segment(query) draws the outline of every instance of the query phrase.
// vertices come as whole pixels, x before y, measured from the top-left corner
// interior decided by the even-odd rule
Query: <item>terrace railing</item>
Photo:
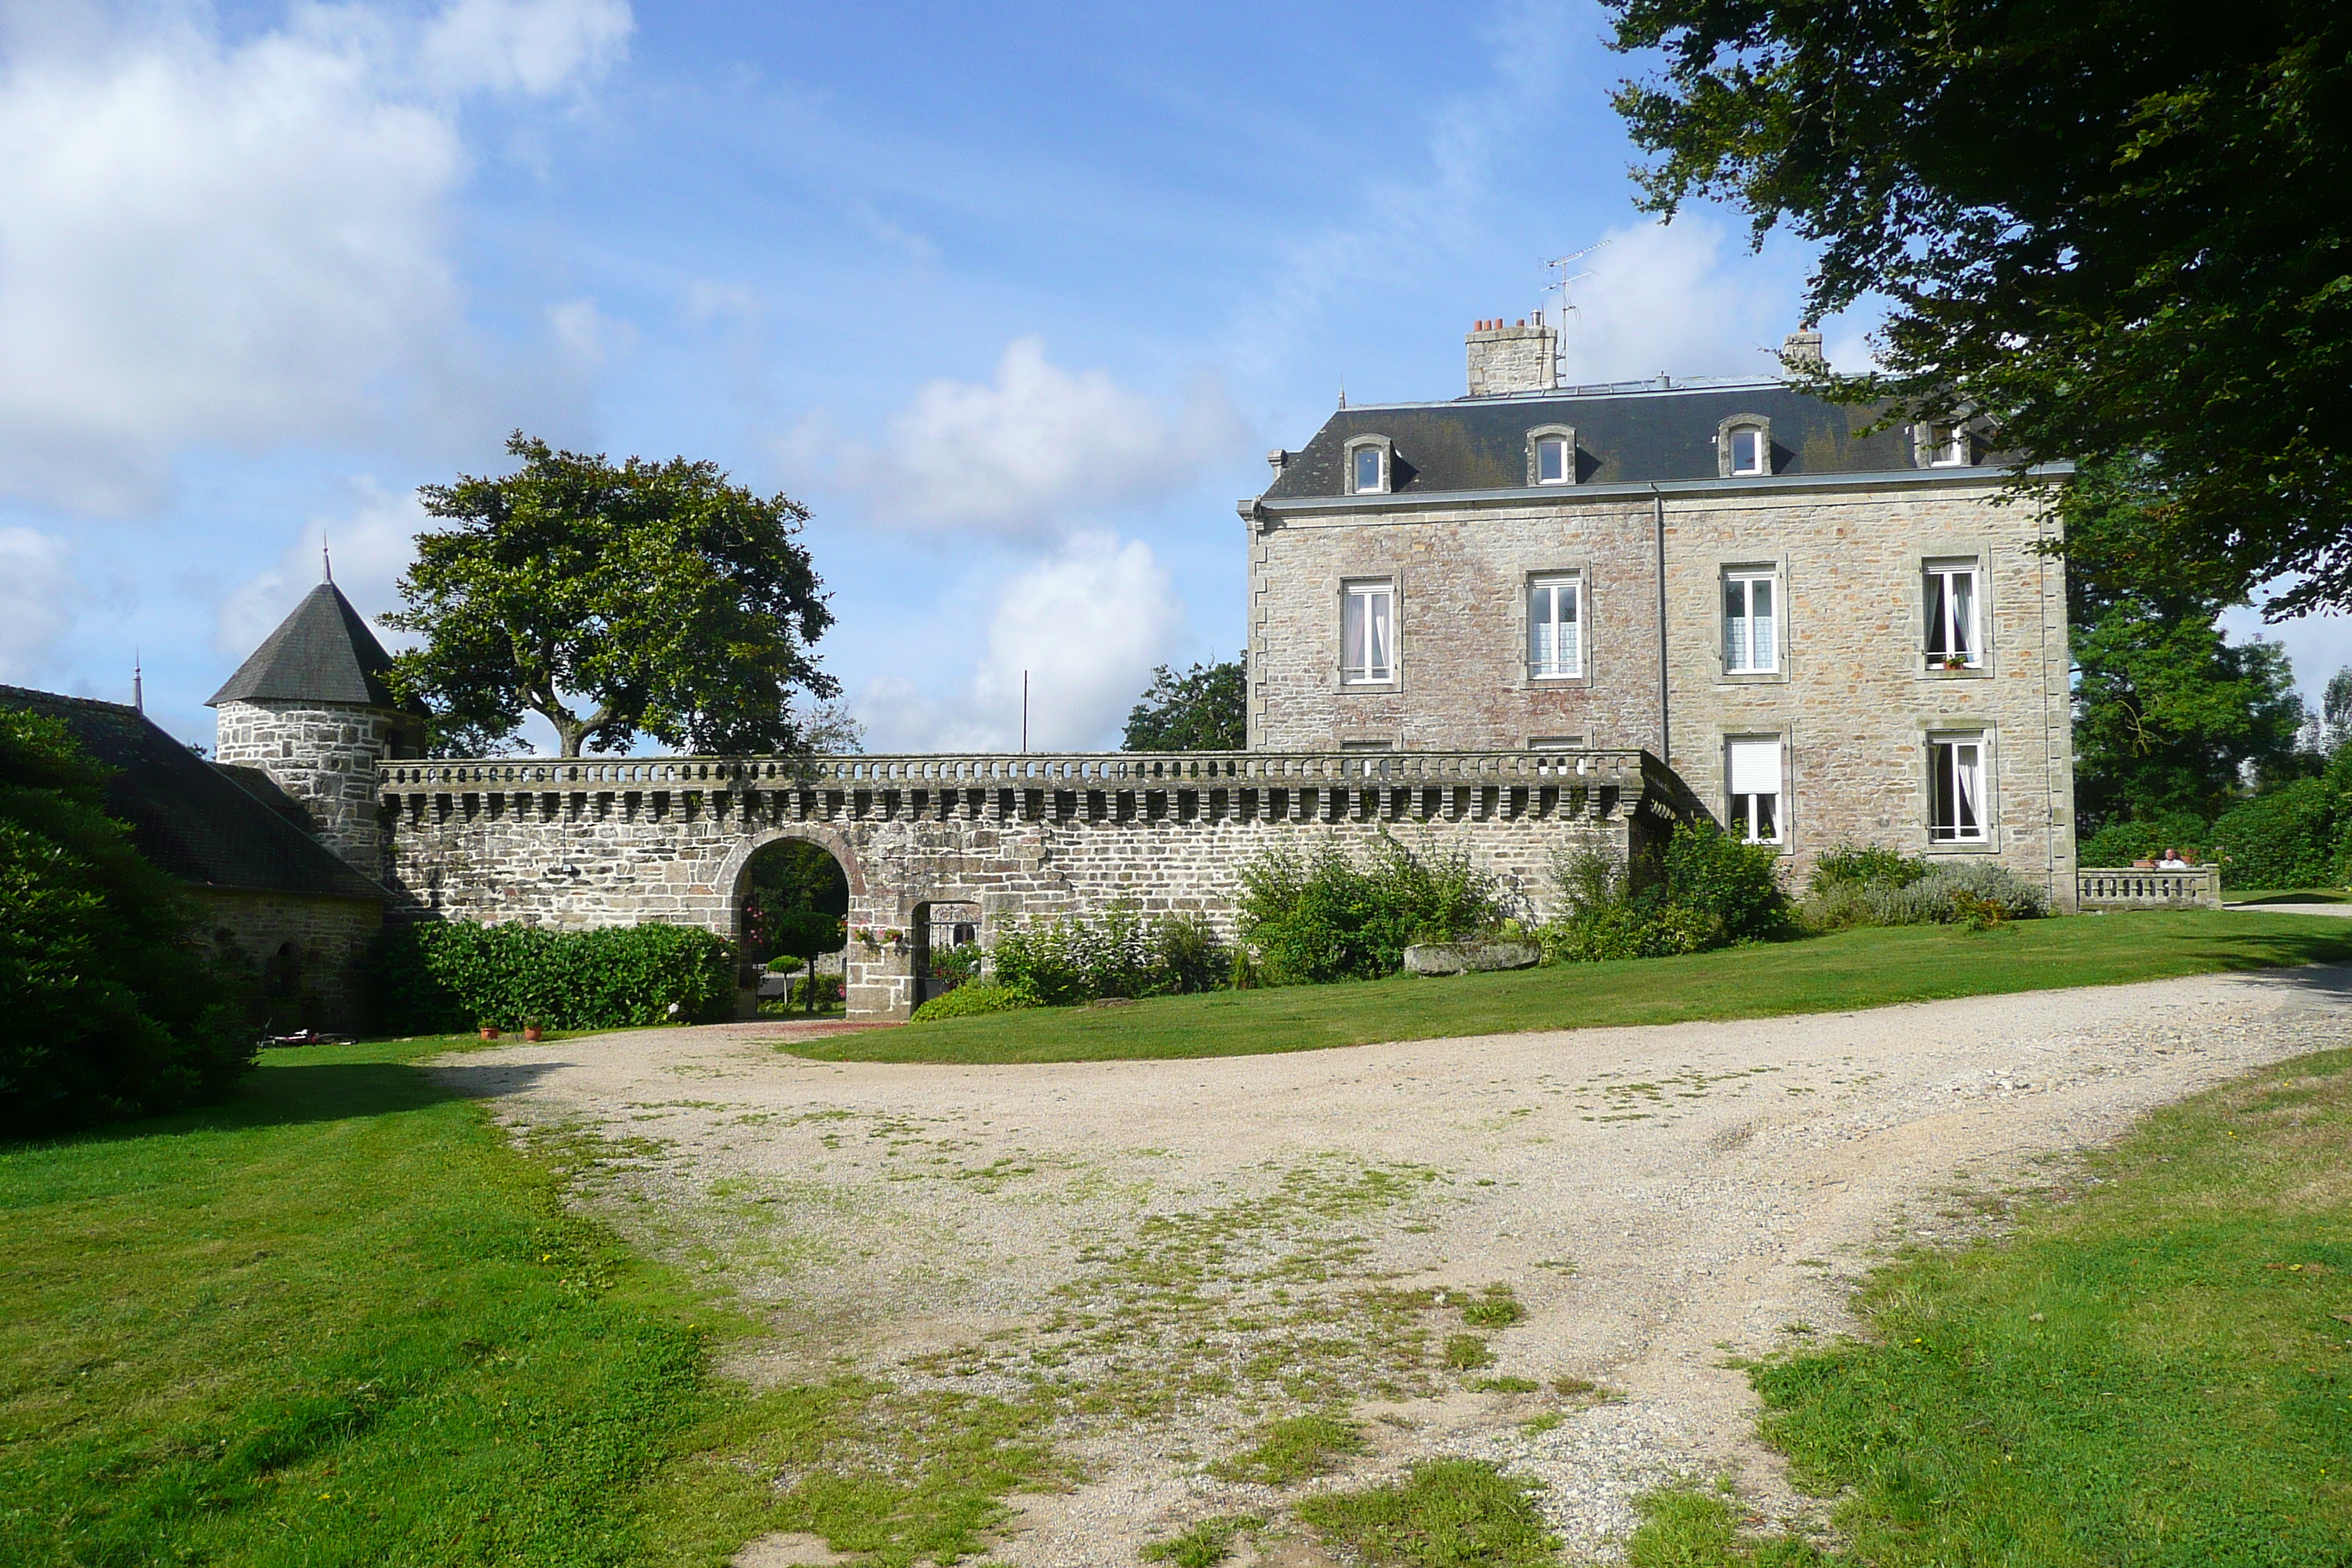
[[[2122,909],[2221,907],[2218,867],[2198,867],[2182,869],[2122,868],[2081,868],[2076,872],[2078,906],[2084,910]]]

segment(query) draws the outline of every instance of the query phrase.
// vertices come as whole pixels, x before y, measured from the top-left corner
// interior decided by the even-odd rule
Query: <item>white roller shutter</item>
[[[1736,740],[1729,742],[1729,793],[1736,795],[1779,795],[1781,785],[1780,741],[1777,738]]]

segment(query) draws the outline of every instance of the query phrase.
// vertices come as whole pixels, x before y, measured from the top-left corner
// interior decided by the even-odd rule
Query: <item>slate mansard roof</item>
[[[386,894],[298,826],[300,809],[253,770],[215,766],[128,706],[0,686],[0,706],[26,709],[64,722],[92,758],[113,771],[105,786],[105,811],[130,826],[133,846],[167,875],[195,887],[383,901]]]
[[[403,707],[385,681],[393,661],[359,613],[331,582],[319,584],[206,702],[209,707],[229,701],[330,704],[394,709]]]
[[[1738,415],[1759,416],[1769,422],[1775,479],[1916,471],[1910,430],[1899,426],[1864,434],[1877,410],[1832,405],[1775,382],[1680,388],[1575,390],[1468,398],[1441,403],[1374,405],[1341,409],[1292,458],[1260,500],[1271,503],[1340,498],[1347,442],[1360,436],[1387,437],[1394,446],[1389,495],[1404,496],[1528,489],[1527,447],[1529,431],[1547,425],[1572,426],[1580,451],[1577,487],[1717,480],[1717,439],[1722,422]]]

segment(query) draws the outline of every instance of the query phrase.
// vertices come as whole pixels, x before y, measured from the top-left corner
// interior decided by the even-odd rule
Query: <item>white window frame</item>
[[[1528,679],[1539,681],[1582,679],[1586,663],[1585,629],[1587,620],[1581,573],[1571,572],[1532,573],[1526,580],[1523,601],[1526,630],[1523,650]],[[1572,658],[1560,660],[1559,630],[1563,625],[1574,627]],[[1538,653],[1539,632],[1548,626],[1551,632],[1551,668],[1545,668]],[[1559,591],[1564,589],[1570,592],[1573,614],[1563,620],[1558,611]],[[1539,595],[1548,599],[1548,619],[1539,620],[1537,606]]]
[[[1389,437],[1374,435],[1353,437],[1345,446],[1343,478],[1345,493],[1352,495],[1381,495],[1391,493],[1393,485],[1393,446]],[[1367,489],[1360,482],[1359,467],[1362,455],[1368,452],[1377,454],[1378,473],[1376,485]]]
[[[1344,686],[1386,686],[1395,684],[1398,666],[1396,584],[1392,579],[1349,581],[1341,584],[1340,679]],[[1367,658],[1360,666],[1349,666],[1348,643],[1355,617],[1362,616],[1361,645]],[[1386,646],[1381,648],[1374,632],[1383,620],[1372,608],[1376,604],[1384,606]],[[1386,654],[1385,664],[1374,664],[1371,656],[1377,651]]]
[[[1768,435],[1761,427],[1743,425],[1735,426],[1728,432],[1730,473],[1732,477],[1761,477],[1769,472]],[[1742,447],[1744,443],[1751,447],[1747,460],[1743,460]]]
[[[1785,637],[1785,594],[1781,591],[1777,566],[1727,568],[1722,574],[1723,658],[1726,675],[1777,674],[1780,671]],[[1753,611],[1754,591],[1758,584],[1766,588],[1772,612],[1763,618],[1770,626],[1769,657],[1759,662],[1755,657],[1755,629],[1758,619]],[[1734,617],[1730,600],[1737,592],[1747,614]]]
[[[1922,626],[1921,657],[1928,670],[1982,669],[1985,663],[1984,629],[1984,574],[1981,557],[1929,558],[1922,562],[1920,579]],[[1958,609],[1960,595],[1954,591],[1955,582],[1965,577],[1967,583],[1965,625]],[[1957,637],[1966,655],[1955,663],[1950,652]]]
[[[1983,731],[1933,732],[1927,736],[1927,833],[1930,847],[1990,844],[1991,823],[1989,756],[1990,736]]]
[[[1527,438],[1527,484],[1531,487],[1570,487],[1578,482],[1578,437],[1573,426],[1549,425],[1529,429]],[[1542,461],[1546,446],[1558,444],[1561,467],[1558,477],[1547,478],[1542,475]]]
[[[1970,466],[1969,434],[1964,422],[1947,425],[1928,424],[1922,426],[1926,449],[1925,466],[1932,468],[1956,468]]]
[[[1744,843],[1779,847],[1786,841],[1785,774],[1786,741],[1781,734],[1726,737],[1725,752],[1726,826]],[[1738,790],[1740,780],[1738,756],[1741,747],[1771,747],[1770,790]]]

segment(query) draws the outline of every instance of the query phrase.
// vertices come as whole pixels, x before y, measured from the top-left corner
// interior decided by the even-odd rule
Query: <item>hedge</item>
[[[714,1020],[730,1016],[736,989],[731,945],[701,929],[656,923],[561,933],[529,925],[427,922],[386,928],[372,949],[369,966],[378,1024],[393,1034],[423,1034],[465,1030],[485,1022],[510,1029],[531,1018],[547,1027],[576,1029]]]

